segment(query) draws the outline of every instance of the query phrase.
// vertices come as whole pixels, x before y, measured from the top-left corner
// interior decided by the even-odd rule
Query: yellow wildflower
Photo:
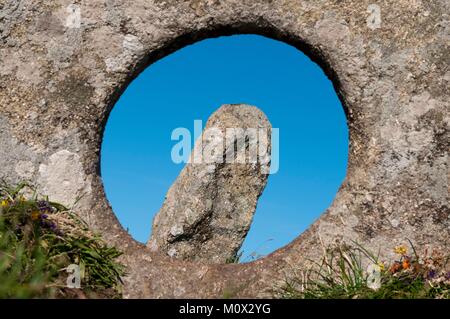
[[[395,247],[394,252],[397,254],[402,255],[406,255],[407,251],[407,248],[403,245]]]
[[[2,200],[1,203],[1,207],[7,207],[9,205],[9,201],[7,200]]]
[[[32,221],[33,220],[37,220],[40,216],[40,212],[38,211],[33,211],[31,214]]]
[[[380,271],[384,271],[385,270],[385,266],[383,262],[378,262],[378,266],[380,270]]]

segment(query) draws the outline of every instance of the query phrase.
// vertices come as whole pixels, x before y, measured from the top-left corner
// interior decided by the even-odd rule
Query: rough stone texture
[[[67,181],[76,180],[78,190],[85,195],[79,206],[82,217],[112,243],[125,251],[123,261],[129,266],[124,293],[128,297],[220,297],[231,292],[237,297],[255,297],[270,296],[273,287],[320,254],[319,243],[327,244],[336,240],[357,240],[369,248],[381,251],[382,258],[391,258],[391,247],[410,238],[416,246],[450,249],[450,237],[448,171],[449,127],[449,1],[392,0],[376,1],[381,10],[381,27],[376,29],[368,27],[368,0],[276,0],[136,0],[74,1],[80,8],[81,23],[74,23],[72,0],[2,0],[0,4],[0,176],[12,182],[27,176],[46,190],[55,190],[60,178]],[[321,66],[332,81],[346,111],[350,133],[350,146],[347,176],[332,204],[314,224],[289,245],[256,262],[240,265],[207,264],[173,260],[135,242],[120,226],[105,197],[99,170],[99,154],[103,130],[110,111],[117,99],[133,78],[147,66],[177,49],[205,38],[240,33],[256,33],[286,42],[302,50]],[[66,158],[79,163],[79,174],[55,178],[49,169],[40,170],[41,165],[53,167],[55,157],[70,153],[79,155]]]
[[[235,257],[247,234],[251,224],[258,200],[266,184],[270,162],[270,140],[271,126],[265,115],[255,107],[246,105],[225,105],[211,115],[202,134],[197,141],[188,163],[168,192],[163,206],[154,219],[151,239],[147,245],[153,251],[162,251],[170,256],[182,259],[217,263],[230,261]],[[243,131],[230,131],[234,128],[239,128]]]

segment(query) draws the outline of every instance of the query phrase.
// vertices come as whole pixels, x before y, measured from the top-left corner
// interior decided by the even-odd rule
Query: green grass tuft
[[[14,187],[10,187],[3,183],[0,188],[0,298],[117,298],[121,296],[121,277],[124,273],[124,267],[115,260],[122,254],[116,248],[110,247],[103,242],[100,237],[92,233],[85,224],[71,211],[62,205],[48,201],[48,198],[38,196],[34,188],[24,183]],[[69,274],[66,270],[71,263],[80,266],[81,289],[68,288],[66,282]]]
[[[287,280],[284,286],[277,290],[278,294],[281,298],[326,299],[414,299],[421,298],[446,299],[450,298],[450,285],[449,256],[437,251],[426,252],[420,257],[411,243],[412,254],[408,254],[408,249],[404,246],[394,248],[399,258],[388,267],[380,261],[378,257],[357,243],[353,243],[352,246],[340,245],[326,249],[321,261],[312,265],[308,270],[302,272],[300,276]]]

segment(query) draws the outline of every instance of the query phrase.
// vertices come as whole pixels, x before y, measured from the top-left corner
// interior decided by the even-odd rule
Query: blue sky
[[[146,242],[150,234],[152,219],[163,203],[165,194],[185,164],[174,164],[171,159],[171,149],[177,142],[171,140],[172,129],[183,126],[193,132],[194,120],[200,119],[205,123],[209,116],[223,104],[244,103],[258,106],[280,132],[280,168],[277,174],[270,175],[266,188],[259,201],[253,223],[243,246],[243,261],[250,261],[253,253],[264,255],[290,242],[309,226],[329,206],[345,176],[347,163],[348,135],[344,111],[331,83],[320,68],[300,51],[284,43],[256,35],[240,35],[205,40],[186,47],[154,63],[132,82],[116,104],[109,118],[103,139],[101,170],[107,196],[122,225],[139,241]]]

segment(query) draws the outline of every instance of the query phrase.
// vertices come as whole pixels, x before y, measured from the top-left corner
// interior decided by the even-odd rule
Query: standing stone
[[[266,116],[257,107],[240,104],[236,105],[224,105],[210,117],[202,134],[197,140],[189,161],[167,193],[165,201],[161,209],[154,219],[153,224],[152,235],[147,245],[153,250],[162,252],[176,258],[214,263],[226,262],[235,257],[249,230],[258,200],[267,182],[271,148],[271,126]]]

